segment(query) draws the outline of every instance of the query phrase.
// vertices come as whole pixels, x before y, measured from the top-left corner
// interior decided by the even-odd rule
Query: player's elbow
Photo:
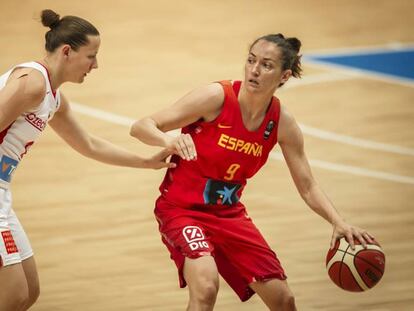
[[[136,138],[139,139],[140,139],[141,135],[142,135],[142,131],[145,127],[145,119],[140,119],[142,120],[138,120],[133,123],[130,128],[130,132],[129,132],[131,136]]]
[[[316,183],[313,179],[307,178],[302,180],[297,184],[297,186],[298,190],[303,200],[305,200],[307,203],[312,195],[312,188],[313,190],[316,185]]]
[[[151,118],[147,117],[140,120],[135,121],[131,126],[130,129],[130,134],[131,136],[140,140],[145,136],[146,132],[149,129],[156,127],[155,121]]]

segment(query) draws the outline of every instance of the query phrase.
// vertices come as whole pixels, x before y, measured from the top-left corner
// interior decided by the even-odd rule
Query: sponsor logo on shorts
[[[195,226],[187,226],[182,231],[183,235],[189,246],[192,251],[196,250],[200,248],[207,248],[209,247],[208,243],[203,239],[205,239],[204,235],[202,231],[199,227]]]
[[[7,253],[8,254],[17,253],[18,251],[17,246],[16,246],[12,235],[10,229],[9,231],[5,231],[1,232],[2,237],[4,242]]]
[[[0,179],[7,182],[10,182],[11,178],[12,175],[16,168],[18,164],[18,161],[3,155],[0,162]]]

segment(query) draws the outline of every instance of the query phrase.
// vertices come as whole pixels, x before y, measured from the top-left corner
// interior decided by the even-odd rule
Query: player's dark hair
[[[254,41],[251,45],[249,50],[253,49],[252,48],[258,41],[263,40],[274,43],[281,49],[282,55],[282,70],[286,70],[288,69],[292,70],[292,75],[296,78],[301,77],[302,68],[301,67],[301,55],[299,53],[301,46],[301,41],[295,37],[285,38],[284,35],[279,33],[280,34],[270,34],[260,37]],[[280,86],[284,84],[282,83]]]
[[[41,12],[41,21],[44,26],[51,28],[45,35],[45,41],[46,39],[45,47],[48,52],[53,52],[55,49],[63,44],[68,44],[76,51],[79,47],[89,43],[87,36],[89,35],[98,36],[99,34],[98,30],[89,22],[77,16],[65,16],[60,19],[60,16],[52,10],[46,9]]]

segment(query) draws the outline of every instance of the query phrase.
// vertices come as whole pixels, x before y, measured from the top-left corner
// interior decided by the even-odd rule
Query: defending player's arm
[[[32,69],[25,68],[23,69],[16,69],[17,72],[13,73],[12,74],[8,82],[4,88],[0,90],[0,132],[6,128],[17,119],[19,115],[36,107],[42,102],[46,92],[45,81],[40,72]]]
[[[202,119],[208,121],[215,119],[220,112],[224,99],[224,91],[219,83],[214,83],[209,85],[195,90],[186,95],[170,107],[160,111],[150,116],[137,121],[131,126],[130,134],[134,137],[149,145],[155,145],[165,147],[176,153],[182,158],[188,160],[195,159],[197,155],[195,147],[190,134],[182,134],[177,137],[172,136],[165,132],[175,129],[181,128],[198,120]]]
[[[139,168],[152,168],[157,169],[165,167],[175,167],[174,163],[166,163],[166,158],[171,154],[166,149],[147,159],[138,156],[101,138],[91,135],[84,130],[76,120],[71,110],[70,106],[65,97],[61,93],[61,105],[51,121],[49,123],[59,136],[73,148],[81,154],[85,156],[104,163],[121,166],[125,166]]]
[[[279,127],[279,142],[285,159],[295,184],[301,196],[307,204],[310,207],[318,214],[330,222],[333,226],[333,233],[331,241],[331,248],[333,247],[337,239],[344,236],[353,249],[354,247],[354,237],[358,239],[365,248],[367,241],[371,243],[373,237],[367,232],[359,228],[347,224],[341,217],[320,187],[312,175],[311,169],[304,151],[304,145],[303,136],[301,131],[293,117],[288,114],[286,110],[282,109]]]

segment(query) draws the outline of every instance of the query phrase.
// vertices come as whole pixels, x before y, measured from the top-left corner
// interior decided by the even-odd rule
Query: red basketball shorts
[[[259,231],[248,216],[243,205],[233,206],[205,206],[189,209],[176,206],[162,197],[156,201],[155,212],[163,242],[167,247],[178,269],[180,284],[182,288],[186,286],[183,271],[185,257],[194,259],[203,256],[210,255],[214,257],[219,273],[237,294],[242,301],[248,300],[255,292],[248,285],[256,281],[264,281],[272,279],[287,279],[284,271],[276,255],[270,248]]]

